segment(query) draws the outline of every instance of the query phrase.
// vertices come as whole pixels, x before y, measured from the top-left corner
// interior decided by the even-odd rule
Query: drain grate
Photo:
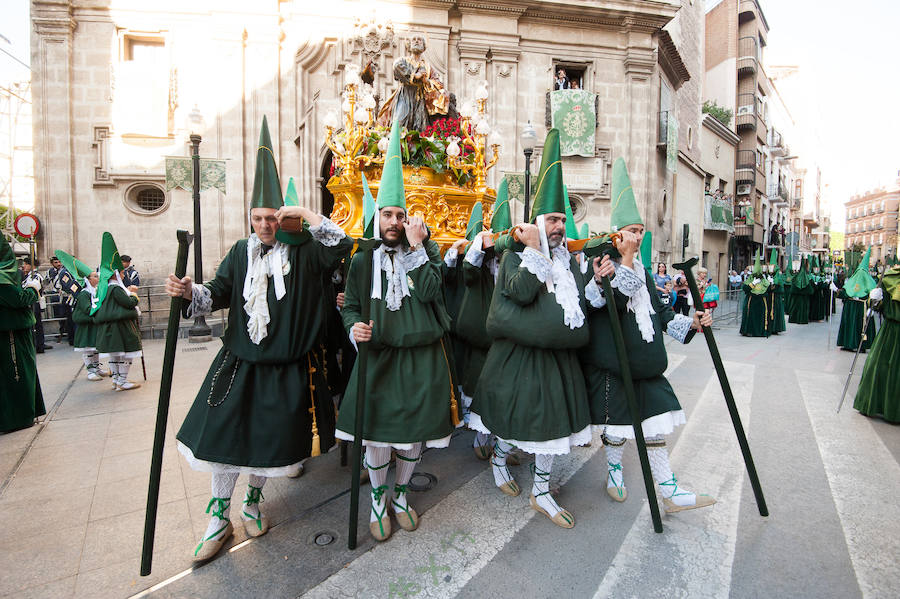
[[[329,532],[319,532],[314,535],[313,541],[315,545],[320,546],[326,546],[332,544],[336,539],[336,534]]]
[[[438,480],[436,476],[427,472],[415,472],[412,476],[408,485],[410,490],[416,492],[421,492],[434,488]]]
[[[182,347],[182,352],[186,352],[184,353],[190,352],[207,351],[207,347],[203,346],[190,346],[186,347]]]

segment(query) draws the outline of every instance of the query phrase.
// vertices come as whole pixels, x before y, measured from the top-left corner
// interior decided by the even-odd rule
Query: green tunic
[[[94,319],[90,314],[92,299],[91,294],[86,288],[78,293],[72,315],[73,322],[77,325],[74,338],[74,346],[76,350],[96,351],[97,326]]]
[[[773,307],[771,311],[773,318],[770,333],[777,334],[786,331],[785,315],[786,313],[784,303],[785,285],[780,281],[776,279],[776,282],[769,286],[773,293]]]
[[[451,323],[450,331],[445,336],[445,344],[452,349],[451,353],[452,361],[451,365],[456,384],[460,384],[468,357],[471,351],[466,341],[457,334],[456,324],[465,289],[464,276],[462,265],[463,255],[458,254],[453,266],[448,266],[445,260],[441,259],[439,249],[435,260],[434,251],[429,252],[429,258],[438,264],[441,271],[443,286],[443,301]]]
[[[810,297],[813,293],[813,284],[811,280],[808,284],[802,287],[793,286],[791,291],[792,307],[789,318],[789,323],[802,324],[808,324],[810,313]]]
[[[206,311],[230,308],[223,343],[177,435],[177,439],[201,460],[251,469],[288,467],[311,455],[313,418],[310,411],[314,406],[321,451],[326,452],[334,443],[334,409],[325,379],[321,356],[317,351],[325,318],[322,282],[323,272],[331,273],[351,250],[352,240],[344,236],[336,245],[327,247],[314,238],[297,245],[287,245],[284,274],[285,296],[277,300],[274,282],[269,275],[267,299],[270,316],[266,336],[256,345],[250,338],[247,328],[249,318],[244,306],[243,288],[248,266],[247,239],[237,241],[222,261],[213,279],[204,284],[210,293],[211,302]],[[311,397],[310,387],[315,386],[315,397]]]
[[[463,263],[464,282],[466,286],[456,324],[457,336],[465,341],[469,349],[466,363],[461,376],[463,391],[468,397],[474,397],[479,379],[491,344],[491,337],[487,334],[486,322],[495,286],[494,276],[490,267],[494,254],[493,250],[489,249],[484,256],[480,267],[475,266],[467,261]]]
[[[885,279],[880,285],[884,292],[884,299],[876,308],[884,314],[884,321],[876,337],[870,353],[866,360],[854,402],[854,408],[867,416],[880,416],[889,422],[900,423],[900,370],[897,366],[900,361],[900,301],[891,298],[890,289],[897,285],[896,279],[900,278],[900,271],[895,267]],[[893,284],[884,285],[889,278],[894,279]]]
[[[406,269],[410,296],[403,297],[399,310],[389,310],[385,299],[371,299],[371,289],[364,288],[365,269],[373,268],[361,251],[353,256],[349,271],[342,318],[348,334],[355,323],[361,321],[362,301],[370,301],[373,329],[368,354],[363,440],[381,443],[403,445],[425,441],[434,446],[446,446],[454,426],[451,417],[451,403],[457,402],[457,392],[451,375],[451,359],[444,334],[449,330],[449,318],[443,305],[441,269],[436,262],[420,255],[427,253],[424,249],[412,252],[403,247],[395,258],[415,267]],[[359,360],[356,360],[337,421],[338,437],[353,440],[356,410]],[[387,292],[387,274],[380,270],[382,294]]]
[[[8,432],[32,426],[35,418],[46,414],[36,363],[36,353],[31,329],[35,322],[32,304],[38,301],[37,291],[30,288],[22,289],[19,284],[12,282],[0,284],[0,397],[0,432]]]
[[[757,294],[752,293],[752,288],[750,284],[746,282],[742,286],[745,299],[740,330],[740,335],[755,337],[766,337],[770,336],[769,326],[770,318],[770,309],[771,305],[768,290],[765,293]]]
[[[837,337],[837,346],[856,352],[859,346],[866,309],[866,303],[865,299],[850,298],[842,287],[837,295],[843,302],[842,314]],[[876,334],[875,320],[874,316],[869,319],[866,329],[866,338],[862,346],[862,352],[872,348]]]
[[[127,354],[142,351],[141,339],[136,308],[139,301],[137,296],[129,293],[119,285],[109,285],[108,292],[101,305],[93,317],[96,324],[96,348],[101,355],[118,354]]]
[[[564,322],[564,312],[557,299],[537,277],[523,265],[523,255],[513,251],[504,251],[486,324],[487,332],[493,341],[488,352],[471,409],[473,421],[479,420],[485,429],[503,439],[539,443],[564,439],[585,430],[590,425],[590,413],[577,350],[588,342],[589,334],[586,317],[581,325],[573,329]],[[584,284],[577,261],[569,256],[569,268],[575,281],[580,309],[585,315]]]
[[[654,313],[649,315],[653,328],[653,340],[648,343],[642,336],[635,313],[627,308],[628,301],[640,292],[642,286],[649,290],[654,290],[653,278],[641,268],[643,275],[638,279],[631,268],[618,267],[613,290],[622,330],[628,362],[646,436],[669,433],[675,425],[685,422],[682,408],[673,390],[663,374],[668,365],[663,331],[682,343],[689,343],[696,332],[690,328],[693,318],[675,313],[670,306],[663,305],[656,293],[649,293],[651,306]],[[609,305],[605,304],[601,309],[590,311],[590,344],[581,354],[581,360],[586,379],[590,402],[592,424],[605,426],[608,434],[615,437],[634,438],[633,424],[621,376],[619,360],[613,340],[609,314]]]
[[[809,322],[818,322],[824,319],[824,307],[822,303],[821,284],[815,277],[810,284],[811,292],[809,296]]]

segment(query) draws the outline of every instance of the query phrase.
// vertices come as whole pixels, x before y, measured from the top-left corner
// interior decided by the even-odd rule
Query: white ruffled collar
[[[287,260],[287,246],[277,241],[264,256],[262,252],[262,243],[254,232],[248,239],[247,248],[247,271],[245,277],[242,295],[245,300],[244,309],[249,316],[247,327],[251,341],[255,344],[259,344],[267,335],[267,325],[271,321],[267,300],[267,295],[269,275],[273,277],[276,299],[281,300],[286,293],[284,281],[284,267]]]

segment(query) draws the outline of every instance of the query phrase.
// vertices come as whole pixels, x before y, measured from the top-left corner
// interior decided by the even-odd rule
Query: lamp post
[[[202,254],[200,208],[200,169],[199,146],[202,138],[199,133],[203,127],[203,117],[196,105],[188,116],[190,136],[192,163],[192,187],[194,234],[194,284],[200,285],[203,281],[202,274]],[[211,329],[202,314],[194,317],[194,322],[188,332],[188,341],[197,343],[212,340]]]
[[[525,158],[525,189],[524,212],[524,222],[529,222],[530,210],[530,178],[531,174],[530,167],[530,163],[534,148],[536,144],[537,134],[529,120],[521,133],[520,138]]]

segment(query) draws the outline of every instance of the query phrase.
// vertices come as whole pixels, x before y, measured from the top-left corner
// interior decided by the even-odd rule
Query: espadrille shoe
[[[406,485],[395,485],[394,490],[395,497],[391,502],[399,525],[403,529],[410,532],[416,530],[419,524],[419,517],[416,511],[408,504],[407,495],[407,489]],[[397,499],[401,499],[398,503]]]
[[[387,489],[387,485],[382,485],[372,489],[372,513],[376,519],[370,519],[370,533],[376,541],[385,541],[391,536],[392,530],[390,517],[387,508],[387,501],[384,496]]]
[[[710,506],[716,503],[716,499],[708,495],[696,494],[678,487],[677,480],[673,475],[669,480],[658,484],[663,496],[664,511],[668,514]]]
[[[483,461],[489,459],[492,453],[492,449],[490,445],[477,445],[473,447],[476,458]]]
[[[623,502],[627,499],[627,490],[624,484],[622,469],[621,464],[612,464],[608,462],[608,470],[607,493],[614,501]]]
[[[209,560],[219,552],[228,538],[232,536],[233,532],[233,525],[229,520],[223,528],[202,540],[193,552],[192,559],[197,562]]]
[[[554,516],[551,517],[549,513],[538,504],[534,495],[530,495],[530,506],[536,511],[545,515],[555,524],[563,528],[569,529],[574,528],[575,524],[574,516],[567,510],[563,509]]]

